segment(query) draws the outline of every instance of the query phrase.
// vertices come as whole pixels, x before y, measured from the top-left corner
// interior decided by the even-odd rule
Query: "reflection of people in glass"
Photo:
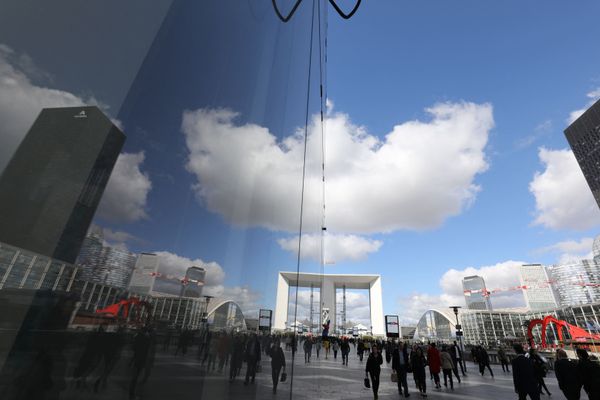
[[[277,338],[273,343],[272,347],[270,351],[271,363],[272,374],[273,388],[273,393],[276,393],[280,375],[281,369],[285,372],[285,356],[280,346],[280,342]]]
[[[118,331],[113,333],[106,332],[102,332],[98,337],[99,340],[97,344],[99,353],[99,363],[101,368],[100,375],[94,385],[94,391],[96,392],[101,388],[106,388],[109,375],[117,363],[123,346],[124,327],[119,327]]]
[[[244,384],[247,385],[249,382],[254,383],[255,379],[256,371],[257,364],[260,362],[261,356],[260,342],[255,334],[252,334],[248,340],[246,344],[245,353],[245,359],[247,363],[247,370]]]
[[[101,349],[100,344],[105,331],[104,325],[100,325],[97,331],[93,332],[89,335],[83,352],[74,371],[73,376],[75,380],[77,388],[84,387],[86,386],[86,380],[93,370],[97,367],[101,360]]]
[[[151,344],[151,340],[147,330],[147,328],[141,328],[136,334],[133,340],[133,357],[132,362],[133,366],[132,377],[129,389],[129,395],[130,399],[136,398],[135,397],[137,382],[139,375],[146,366],[146,363],[148,359],[149,349]]]

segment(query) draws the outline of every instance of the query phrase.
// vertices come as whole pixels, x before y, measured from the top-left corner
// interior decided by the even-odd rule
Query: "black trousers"
[[[519,400],[526,400],[528,395],[531,400],[540,400],[540,395],[539,393],[534,391],[530,392],[523,391],[519,391],[518,394],[519,396]]]
[[[485,368],[487,367],[492,377],[493,375],[494,377],[493,371],[492,371],[489,363],[483,364],[484,363],[480,363],[479,366],[479,370],[481,375],[483,376],[485,372]]]
[[[457,360],[456,358],[456,362],[454,366],[455,374],[458,378],[458,372],[457,363],[459,367],[460,365],[461,372],[464,377],[465,375],[465,368],[464,363],[462,359],[458,358]]]
[[[397,372],[398,381],[397,383],[398,387],[398,391],[401,395],[403,392],[406,397],[408,395],[407,374],[407,370],[405,366],[400,366],[399,370],[395,371]]]
[[[272,366],[272,374],[273,388],[276,389],[278,385],[279,382],[279,378],[281,370],[281,366],[277,368],[273,368]]]
[[[510,372],[508,360],[504,359],[505,360],[500,360],[500,361],[502,368],[503,371]]]
[[[374,395],[374,396],[378,396],[378,391],[380,379],[380,371],[376,371],[378,372],[369,372],[369,373],[371,380],[371,385]]]
[[[447,386],[447,381],[448,377],[450,381],[450,386],[453,390],[453,382],[452,369],[443,369],[444,385]]]
[[[250,378],[252,382],[254,382],[256,373],[257,360],[255,359],[248,359],[247,362],[247,369],[245,378],[245,382],[248,382]]]

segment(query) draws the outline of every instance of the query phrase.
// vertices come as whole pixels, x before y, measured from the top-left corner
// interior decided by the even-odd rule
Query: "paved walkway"
[[[291,353],[286,352],[288,382],[280,383],[277,395],[272,393],[270,362],[263,359],[263,371],[258,374],[254,385],[244,386],[245,364],[242,372],[242,376],[230,383],[225,373],[206,373],[193,354],[188,353],[186,357],[176,357],[171,354],[161,353],[157,354],[152,374],[146,384],[139,386],[138,398],[145,400],[202,400],[289,399],[292,386],[292,399],[328,400],[373,399],[371,390],[363,387],[364,370],[366,359],[361,363],[355,355],[351,355],[349,366],[342,366],[340,357],[336,360],[330,359],[316,359],[314,353],[310,364],[305,364],[303,358],[298,357],[295,362],[293,382],[291,375]],[[495,377],[486,376],[481,377],[473,364],[469,362],[467,376],[460,385],[456,383],[454,392],[447,389],[437,390],[433,388],[433,381],[428,381],[428,399],[459,399],[474,400],[517,399],[513,390],[512,373],[504,373],[497,365],[493,367]],[[126,360],[122,360],[109,380],[107,388],[99,393],[69,387],[60,399],[78,400],[93,399],[127,399],[129,379]],[[390,381],[391,368],[385,361],[382,369],[379,399],[399,399],[396,384]],[[557,385],[554,375],[550,372],[545,380],[552,394],[551,399],[565,399]],[[420,398],[416,390],[411,374],[408,380],[412,400]],[[581,399],[588,399],[584,394]]]

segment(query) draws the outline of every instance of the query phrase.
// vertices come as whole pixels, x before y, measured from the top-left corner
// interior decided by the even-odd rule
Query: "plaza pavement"
[[[257,374],[255,385],[244,386],[245,363],[241,375],[231,384],[228,379],[228,369],[222,373],[207,373],[197,360],[194,352],[189,353],[184,357],[180,356],[176,357],[171,353],[157,353],[151,376],[146,384],[139,386],[138,398],[145,400],[211,400],[228,399],[235,400],[290,399],[290,389],[293,385],[292,399],[329,400],[373,399],[372,391],[363,387],[364,371],[366,359],[361,363],[353,352],[351,353],[348,367],[342,365],[340,355],[336,361],[332,356],[325,360],[323,351],[319,360],[314,353],[310,364],[305,364],[302,353],[295,361],[293,383],[290,364],[291,353],[286,351],[288,381],[279,385],[277,394],[272,393],[270,362],[266,359],[262,361],[263,371]],[[518,399],[513,389],[512,373],[503,373],[499,366],[492,366],[495,375],[492,379],[487,373],[483,378],[478,374],[476,366],[472,363],[468,363],[467,377],[459,385],[456,381],[454,392],[444,388],[440,390],[433,389],[433,381],[428,381],[428,399],[456,399],[475,400]],[[61,399],[77,400],[94,399],[127,399],[129,377],[126,360],[122,359],[109,380],[107,388],[95,394],[91,389],[84,390],[76,389],[71,385],[62,395]],[[383,362],[379,398],[383,400],[388,399],[399,399],[397,385],[390,380],[391,366]],[[553,373],[549,372],[546,382],[553,396],[542,396],[542,399],[565,399],[559,389]],[[409,374],[408,384],[412,400],[421,398],[416,390],[412,374]],[[584,393],[581,399],[588,399]]]

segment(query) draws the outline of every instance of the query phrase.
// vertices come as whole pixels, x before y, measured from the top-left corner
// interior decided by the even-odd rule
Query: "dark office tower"
[[[96,107],[56,108],[43,109],[0,177],[0,241],[69,263],[74,263],[100,200],[112,170],[125,140],[124,134]]]
[[[567,139],[598,205],[600,206],[600,101],[597,101],[564,131]]]

